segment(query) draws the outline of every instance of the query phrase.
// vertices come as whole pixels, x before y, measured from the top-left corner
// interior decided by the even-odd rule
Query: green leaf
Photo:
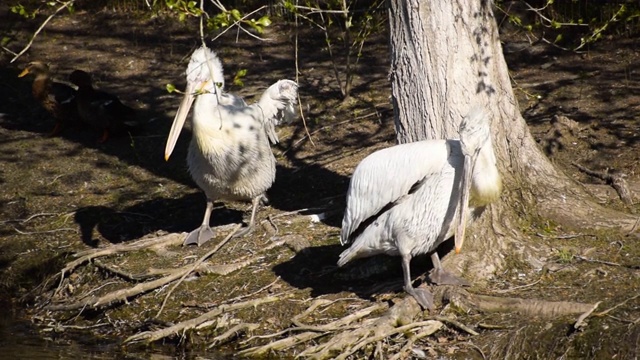
[[[167,92],[172,93],[176,91],[176,89],[175,85],[174,85],[170,83],[168,83],[167,85],[166,83],[166,88]]]
[[[236,9],[232,9],[230,12],[230,13],[232,17],[235,21],[240,21],[242,17],[242,15],[239,10]]]
[[[256,25],[257,24],[261,26],[266,27],[270,26],[272,22],[267,14],[256,21]]]
[[[244,86],[242,79],[247,73],[247,69],[241,69],[236,72],[236,73],[233,80],[233,84],[239,86]]]

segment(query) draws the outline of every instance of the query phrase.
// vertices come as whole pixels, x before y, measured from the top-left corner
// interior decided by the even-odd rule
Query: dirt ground
[[[297,79],[308,135],[301,119],[278,129],[281,143],[273,147],[278,163],[277,181],[269,192],[270,205],[259,212],[259,220],[272,219],[250,237],[232,240],[210,259],[209,264],[231,266],[229,272],[191,277],[171,294],[161,316],[155,316],[171,285],[98,310],[48,311],[42,306],[104,294],[141,283],[123,276],[155,269],[172,269],[191,264],[216,245],[227,232],[200,248],[171,247],[109,255],[78,267],[58,285],[60,270],[81,251],[134,242],[139,238],[191,231],[202,219],[205,198],[189,177],[185,161],[188,134],[183,134],[169,162],[163,160],[163,148],[181,95],[165,91],[169,82],[182,89],[188,56],[198,44],[197,27],[163,19],[124,15],[105,10],[98,13],[79,12],[54,18],[25,54],[13,64],[9,52],[0,52],[0,149],[0,294],[23,316],[28,317],[44,331],[54,329],[59,338],[75,338],[78,332],[112,341],[195,317],[218,304],[228,304],[271,295],[280,299],[271,305],[250,307],[221,315],[214,324],[184,336],[171,336],[157,346],[167,352],[202,351],[216,337],[237,324],[259,324],[213,350],[225,354],[268,341],[261,339],[243,343],[249,336],[272,334],[287,328],[292,318],[309,307],[310,298],[333,300],[337,304],[305,320],[319,324],[373,304],[403,297],[398,259],[377,259],[338,271],[334,265],[341,250],[338,234],[349,176],[357,163],[372,151],[392,145],[395,141],[388,75],[388,48],[383,35],[366,44],[357,70],[351,99],[341,101],[328,54],[319,36],[299,38],[298,77],[295,71],[294,33],[287,26],[273,26],[264,36],[271,40],[262,42],[231,31],[212,44],[225,66],[227,89],[253,102],[266,87],[281,78]],[[586,330],[572,330],[574,319],[526,319],[519,315],[470,312],[458,318],[481,333],[473,337],[452,325],[415,344],[432,356],[484,358],[634,358],[640,353],[640,248],[634,235],[563,228],[550,219],[541,224],[523,222],[522,228],[534,245],[551,249],[546,266],[537,269],[516,260],[484,285],[471,288],[477,293],[601,304],[597,310],[616,309],[589,320]],[[638,182],[640,90],[640,39],[616,38],[598,43],[582,54],[563,52],[540,45],[530,46],[513,38],[504,47],[519,104],[532,133],[557,166],[580,183],[606,188],[605,183],[578,170],[574,162],[595,171],[623,173],[630,184]],[[90,71],[98,88],[111,92],[151,121],[143,130],[98,144],[99,134],[88,128],[68,128],[58,137],[47,136],[54,122],[31,97],[30,80],[16,77],[25,65],[34,60],[47,61],[60,80],[76,68]],[[40,23],[21,21],[2,9],[2,31],[12,39],[6,47],[18,52]],[[214,226],[240,222],[250,206],[240,203],[219,203],[212,216]],[[637,204],[627,207],[609,191],[600,202],[624,211],[637,212]],[[230,80],[241,69],[248,69],[243,86],[233,85]],[[414,261],[418,274],[428,270],[427,261]],[[395,336],[385,344],[391,349],[401,340]],[[319,222],[307,214],[328,214]],[[273,356],[294,355],[291,349]],[[359,354],[373,354],[373,348]]]

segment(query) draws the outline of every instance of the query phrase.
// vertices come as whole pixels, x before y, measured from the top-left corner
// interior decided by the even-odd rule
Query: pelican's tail
[[[273,144],[278,143],[278,139],[274,128],[281,123],[291,121],[295,116],[295,104],[297,103],[298,85],[294,81],[288,80],[280,80],[269,87],[262,96],[258,104],[262,112],[262,120],[269,139]]]
[[[340,268],[352,260],[356,258],[356,256],[357,252],[354,246],[352,246],[340,254],[337,264]]]

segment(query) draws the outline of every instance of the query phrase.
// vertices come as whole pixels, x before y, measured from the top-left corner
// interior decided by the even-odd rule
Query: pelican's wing
[[[298,86],[296,82],[289,80],[280,80],[272,85],[265,91],[257,104],[253,105],[257,107],[258,113],[258,118],[263,124],[266,133],[271,143],[275,144],[279,141],[274,128],[282,122],[287,122],[294,118],[295,114],[295,105],[297,102]]]
[[[445,140],[430,140],[398,145],[375,152],[364,159],[356,168],[351,179],[347,195],[347,205],[342,223],[341,242],[344,246],[352,241],[354,232],[369,219],[379,216],[382,211],[397,202],[404,196],[412,192],[430,176],[441,172],[447,163],[450,150]]]

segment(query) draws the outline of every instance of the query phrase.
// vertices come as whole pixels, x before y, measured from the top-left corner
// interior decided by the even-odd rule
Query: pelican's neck
[[[474,169],[471,192],[471,196],[470,203],[474,206],[483,206],[493,201],[498,198],[501,191],[502,184],[501,177],[498,171],[496,158],[491,140],[489,140],[481,149],[478,155]]]
[[[192,127],[192,142],[199,148],[202,153],[218,153],[224,150],[226,141],[232,141],[233,134],[223,127],[222,110],[218,105],[218,100],[215,94],[206,93],[198,95],[194,103]]]
[[[219,112],[217,108],[218,106],[218,100],[215,93],[205,93],[197,96],[194,106],[193,122],[194,130],[201,128],[215,128],[219,129],[221,125]]]

